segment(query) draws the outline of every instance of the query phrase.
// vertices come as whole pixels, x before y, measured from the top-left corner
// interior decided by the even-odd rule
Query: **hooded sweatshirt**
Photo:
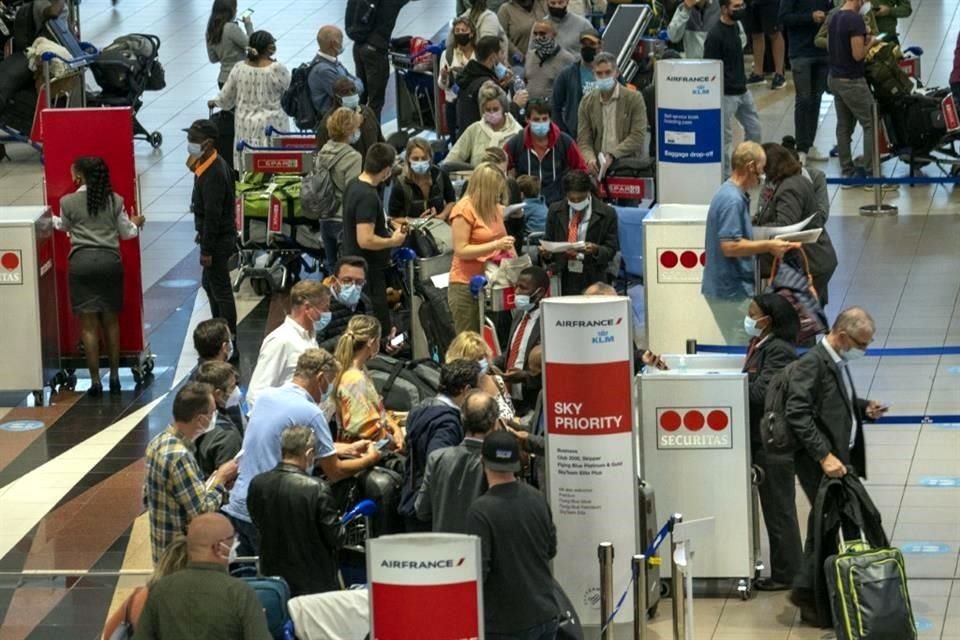
[[[483,83],[489,80],[497,83],[497,78],[493,70],[474,59],[467,63],[458,81],[459,89],[457,104],[457,123],[462,132],[465,128],[481,119],[481,112],[478,102],[478,94]]]
[[[552,123],[547,138],[548,148],[542,159],[533,151],[533,137],[529,127],[525,128],[522,134],[511,139],[504,147],[508,160],[508,169],[514,169],[517,176],[528,175],[539,177],[541,184],[541,194],[548,205],[565,198],[562,188],[562,178],[566,172],[573,170],[587,171],[585,162],[574,140],[567,134],[562,132],[556,124]]]
[[[475,167],[479,163],[486,149],[490,147],[502,147],[505,143],[524,130],[509,112],[505,114],[505,121],[503,127],[499,130],[494,130],[485,120],[481,119],[468,126],[461,134],[446,158],[445,162],[465,163]]]

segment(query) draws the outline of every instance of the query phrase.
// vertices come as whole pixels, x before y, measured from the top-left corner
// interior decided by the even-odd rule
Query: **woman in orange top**
[[[466,194],[456,204],[450,214],[449,220],[452,227],[453,254],[448,291],[448,300],[456,332],[471,331],[480,333],[481,326],[477,303],[469,289],[470,279],[477,275],[483,275],[486,261],[502,253],[514,256],[514,239],[508,235],[504,225],[502,201],[506,190],[506,179],[504,173],[492,163],[481,163],[474,171],[470,178]]]

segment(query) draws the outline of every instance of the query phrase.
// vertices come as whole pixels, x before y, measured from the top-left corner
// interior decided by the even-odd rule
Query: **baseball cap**
[[[188,132],[188,136],[203,140],[210,139],[216,140],[219,136],[219,131],[215,123],[208,119],[200,119],[195,121],[187,128],[182,131]]]
[[[482,458],[484,466],[491,471],[508,472],[519,472],[521,468],[519,442],[517,438],[507,431],[498,430],[488,433],[484,439],[482,449]]]
[[[580,43],[589,45],[598,46],[601,44],[601,39],[596,31],[590,30],[586,30],[580,33]]]

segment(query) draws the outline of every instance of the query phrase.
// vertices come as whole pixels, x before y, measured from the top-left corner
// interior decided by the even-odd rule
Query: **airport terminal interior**
[[[0,640],[98,637],[108,613],[145,579],[151,567],[149,535],[142,500],[145,446],[170,421],[172,393],[197,363],[190,337],[195,324],[208,317],[189,206],[193,177],[186,167],[186,126],[207,114],[206,102],[216,94],[217,67],[208,62],[203,39],[211,2],[188,0],[83,0],[80,11],[83,40],[102,45],[125,33],[144,32],[159,35],[167,85],[163,91],[146,95],[139,119],[165,138],[160,150],[138,141],[135,151],[146,223],[141,240],[146,335],[156,361],[151,382],[138,388],[124,369],[120,396],[87,397],[83,373],[75,391],[56,395],[49,407],[34,407],[30,395],[1,395],[0,421],[41,420],[42,429],[0,432]],[[864,306],[877,321],[876,347],[936,347],[960,345],[960,193],[954,186],[924,184],[884,195],[900,211],[893,217],[864,217],[857,209],[872,200],[873,193],[830,186],[831,210],[828,226],[839,257],[839,268],[831,283],[829,316],[850,305]],[[904,551],[919,637],[960,640],[960,423],[917,423],[867,426],[870,476],[866,486],[882,513],[890,540]],[[860,393],[891,405],[891,415],[960,415],[960,355],[867,358],[852,366]],[[731,583],[695,600],[696,638],[706,640],[809,640],[833,637],[830,632],[805,626],[784,593],[759,593],[742,602]],[[292,68],[315,55],[318,26],[343,23],[345,0],[250,0],[255,27],[269,30],[278,40],[277,58]],[[928,85],[946,86],[960,23],[958,0],[913,0],[913,15],[900,21],[901,42],[924,48],[922,77]],[[249,379],[261,339],[283,319],[283,299],[257,296],[247,284],[238,293],[240,370],[243,381]],[[7,145],[12,160],[0,163],[0,205],[39,205],[44,202],[41,156],[25,145]],[[773,91],[763,84],[750,86],[762,117],[764,141],[778,141],[793,130],[793,86],[788,73],[787,90]],[[413,0],[403,8],[394,34],[433,37],[455,14],[454,0]],[[824,99],[816,145],[825,151],[833,147],[836,116],[829,94]],[[670,606],[662,602],[649,638],[671,638]],[[391,88],[383,118],[387,131],[395,124],[396,102]],[[885,175],[904,175],[907,169],[893,161],[884,166]],[[836,158],[820,166],[832,177],[840,174]],[[63,573],[54,578],[23,575],[36,569]],[[71,574],[86,571],[128,573],[122,577]],[[801,522],[805,522],[808,504],[798,491]],[[725,553],[719,540],[701,553]],[[345,65],[353,67],[348,40]],[[0,317],[7,314],[0,290]],[[658,504],[662,516],[671,505]]]

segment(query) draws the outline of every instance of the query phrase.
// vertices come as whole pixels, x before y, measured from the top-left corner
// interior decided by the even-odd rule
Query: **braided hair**
[[[273,35],[266,31],[258,30],[251,34],[249,38],[249,43],[246,49],[246,54],[248,61],[255,62],[264,58],[268,58],[274,53],[276,41]]]
[[[87,188],[87,208],[89,216],[96,216],[98,212],[106,208],[111,197],[112,193],[108,167],[102,158],[94,156],[84,156],[76,159],[73,164],[74,172],[81,176]]]

